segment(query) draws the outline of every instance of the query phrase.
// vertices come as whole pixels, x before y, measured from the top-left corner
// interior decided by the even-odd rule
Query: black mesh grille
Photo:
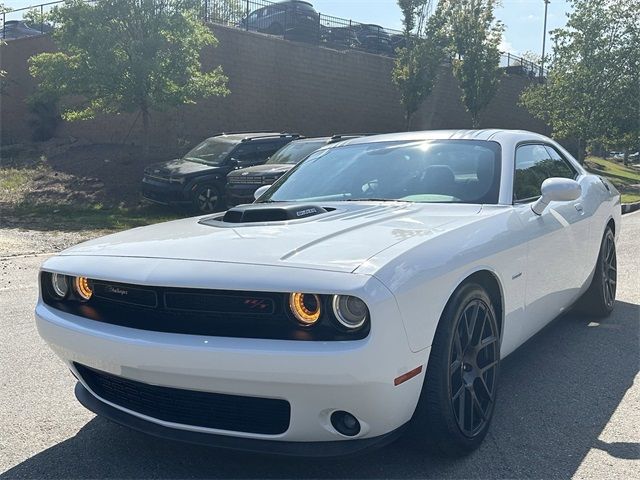
[[[103,399],[129,410],[161,420],[186,425],[249,433],[277,435],[283,433],[288,429],[290,420],[290,404],[284,400],[242,396],[194,391],[151,385],[127,379],[95,370],[79,364],[74,364],[79,374],[93,392]]]

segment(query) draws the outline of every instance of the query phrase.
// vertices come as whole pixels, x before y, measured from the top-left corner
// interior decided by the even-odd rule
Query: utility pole
[[[542,46],[541,69],[540,74],[541,82],[544,77],[544,71],[545,51],[547,31],[547,20],[548,6],[551,0],[544,0],[545,5],[544,20]]]

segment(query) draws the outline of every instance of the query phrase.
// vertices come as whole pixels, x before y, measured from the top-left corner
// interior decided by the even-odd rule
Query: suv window
[[[233,153],[232,157],[243,163],[249,164],[250,163],[259,163],[264,162],[267,158],[278,150],[281,144],[271,142],[255,143],[249,143],[241,144]]]
[[[575,178],[576,173],[559,153],[554,148],[539,144],[530,144],[518,147],[516,151],[515,162],[514,193],[514,201],[519,202],[533,200],[541,195],[541,184],[548,178],[556,177],[569,178]]]

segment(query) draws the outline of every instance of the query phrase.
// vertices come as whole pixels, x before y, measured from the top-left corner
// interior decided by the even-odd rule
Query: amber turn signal
[[[314,324],[319,320],[321,313],[321,302],[319,296],[315,294],[296,293],[290,293],[289,304],[291,311],[298,321],[304,326],[310,326]]]
[[[85,277],[75,277],[74,282],[75,293],[79,296],[81,300],[87,301],[92,297],[93,292],[89,283],[89,280]]]

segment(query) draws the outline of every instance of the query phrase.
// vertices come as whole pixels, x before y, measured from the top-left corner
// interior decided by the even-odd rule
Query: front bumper
[[[235,206],[242,204],[249,204],[254,202],[254,192],[263,185],[257,184],[245,184],[237,183],[239,184],[228,183],[226,187],[226,193],[227,205],[228,207]]]
[[[257,439],[241,438],[222,435],[194,432],[166,427],[125,412],[99,400],[84,387],[79,381],[75,387],[75,396],[84,407],[98,415],[125,426],[144,433],[169,440],[178,441],[219,448],[229,449],[256,453],[316,457],[347,455],[384,446],[394,441],[403,433],[405,426],[378,437],[350,441],[304,442],[273,441]]]
[[[190,199],[188,193],[186,192],[183,184],[163,182],[158,181],[145,177],[142,182],[141,190],[143,199],[144,199],[150,202],[165,205],[180,205],[190,203]]]
[[[316,342],[208,337],[145,331],[93,321],[53,309],[40,301],[35,309],[39,333],[77,376],[85,389],[92,391],[73,366],[74,362],[108,373],[148,384],[197,391],[287,400],[291,407],[290,425],[284,433],[275,435],[228,431],[167,422],[132,411],[93,395],[100,404],[83,399],[92,411],[98,405],[117,421],[167,436],[169,431],[176,438],[191,437],[201,443],[217,442],[218,436],[283,443],[272,448],[290,450],[286,444],[292,442],[323,442],[332,453],[331,443],[350,443],[364,440],[361,447],[345,446],[347,452],[389,439],[388,435],[407,423],[413,414],[421,390],[424,373],[398,386],[393,385],[395,378],[427,362],[428,351],[411,352],[395,301],[390,294],[378,300],[372,312],[372,332],[363,340],[336,342]],[[330,417],[335,410],[344,410],[356,416],[361,424],[361,432],[353,437],[344,437],[331,426]],[[236,445],[230,439],[227,445]]]

